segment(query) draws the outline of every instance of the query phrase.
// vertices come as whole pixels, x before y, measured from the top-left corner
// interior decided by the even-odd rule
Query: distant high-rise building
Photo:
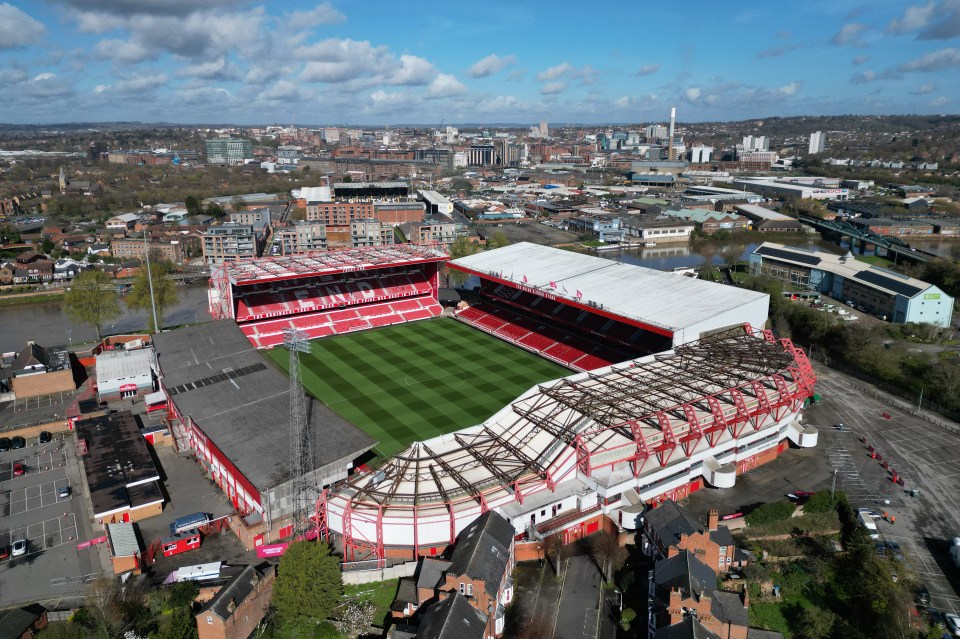
[[[494,146],[491,144],[473,144],[469,149],[468,164],[476,166],[488,166],[494,164]]]
[[[711,147],[699,145],[691,147],[690,156],[690,163],[705,163],[710,162],[714,149]]]
[[[244,164],[245,160],[253,158],[252,148],[252,144],[251,140],[230,138],[214,138],[206,141],[207,155],[207,164],[236,165]]]
[[[541,138],[545,138],[549,137],[549,132],[548,125],[547,121],[541,121],[539,125],[539,133]]]
[[[812,155],[823,152],[825,148],[826,136],[822,131],[818,131],[811,134],[809,142],[809,146],[808,153]]]
[[[667,138],[668,130],[666,126],[657,124],[658,125],[651,125],[646,127],[645,132],[645,136],[648,141]]]
[[[742,147],[746,150],[769,151],[769,139],[765,136],[758,136],[748,135],[743,138]]]

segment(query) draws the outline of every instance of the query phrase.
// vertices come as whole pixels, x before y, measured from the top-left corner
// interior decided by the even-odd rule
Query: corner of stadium
[[[463,529],[487,511],[496,510],[514,526],[521,560],[525,545],[558,534],[566,543],[603,528],[635,529],[643,509],[667,499],[680,499],[704,487],[733,487],[741,473],[776,458],[790,447],[816,446],[818,431],[801,423],[803,402],[814,393],[815,375],[803,351],[766,330],[768,295],[538,245],[520,243],[451,261],[441,248],[405,245],[342,250],[229,263],[216,267],[210,281],[210,307],[216,323],[158,335],[161,378],[178,447],[192,449],[231,500],[249,530],[237,532],[250,547],[290,538],[293,504],[288,465],[290,400],[286,350],[278,349],[286,329],[295,328],[315,341],[300,363],[301,380],[316,398],[308,416],[317,467],[310,479],[319,494],[314,515],[318,533],[341,548],[345,561],[405,561],[444,553]],[[446,312],[439,302],[440,271],[444,264],[479,279],[479,286]],[[265,365],[260,349],[279,367]]]

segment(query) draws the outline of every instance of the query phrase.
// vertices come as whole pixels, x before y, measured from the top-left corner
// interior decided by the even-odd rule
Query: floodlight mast
[[[293,510],[293,534],[295,539],[305,535],[311,524],[310,517],[314,502],[309,496],[310,488],[307,477],[314,469],[311,440],[309,431],[305,397],[300,375],[299,354],[303,352],[309,352],[309,343],[304,333],[292,328],[284,331],[284,344],[289,350],[290,399],[290,463],[291,495]]]

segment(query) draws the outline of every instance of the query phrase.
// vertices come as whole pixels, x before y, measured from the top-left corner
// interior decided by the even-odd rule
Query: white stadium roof
[[[454,260],[450,264],[456,268],[472,272],[483,277],[502,280],[541,294],[548,294],[558,299],[596,307],[606,312],[674,333],[698,332],[682,341],[699,337],[699,332],[746,322],[762,327],[765,321],[769,300],[766,294],[719,284],[573,252],[524,242]],[[720,326],[704,326],[731,311],[741,311],[733,322],[722,319]]]

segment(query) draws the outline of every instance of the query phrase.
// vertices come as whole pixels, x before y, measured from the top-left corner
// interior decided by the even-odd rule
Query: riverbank
[[[24,293],[18,293],[6,295],[0,295],[0,306],[13,306],[47,302],[52,302],[62,300],[65,294],[65,290],[55,290],[53,291],[39,291]]]

